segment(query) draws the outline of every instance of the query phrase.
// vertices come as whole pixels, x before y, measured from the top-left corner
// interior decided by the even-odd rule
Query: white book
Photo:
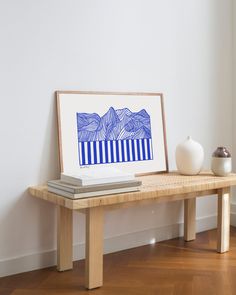
[[[124,172],[117,169],[115,169],[111,167],[100,167],[96,168],[83,169],[82,171],[75,174],[67,173],[66,172],[62,173],[61,174],[61,181],[74,185],[82,186],[87,185],[94,185],[110,183],[116,182],[129,181],[134,180],[135,178],[134,174]]]
[[[138,191],[140,190],[140,186],[136,186],[138,187],[129,187],[117,189],[106,190],[102,191],[98,191],[82,193],[75,194],[59,189],[52,187],[48,187],[48,191],[68,198],[75,199],[86,198],[98,196],[110,195],[115,194],[129,192],[133,192]]]

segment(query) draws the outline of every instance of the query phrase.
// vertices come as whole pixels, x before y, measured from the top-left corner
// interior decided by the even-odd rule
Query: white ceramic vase
[[[176,148],[176,162],[177,168],[180,173],[184,175],[197,175],[201,171],[203,163],[204,157],[204,152],[203,148],[199,143],[195,141],[189,136],[188,136],[186,140],[182,143],[179,144]]]

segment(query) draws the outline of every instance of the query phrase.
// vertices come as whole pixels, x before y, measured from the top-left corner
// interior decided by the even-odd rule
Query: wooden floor
[[[50,268],[7,277],[0,279],[0,295],[60,295],[71,294],[116,295],[120,294],[124,295],[129,294],[137,295],[142,294],[149,295],[190,295],[194,294],[199,295],[223,295],[236,294],[236,229],[231,227],[231,249],[229,253],[221,254],[215,253],[216,243],[216,231],[214,230],[198,234],[196,240],[192,242],[184,242],[182,238],[170,240],[168,241],[110,254],[104,256],[104,287],[90,291],[84,290],[84,261],[75,262],[73,271],[67,271],[62,273],[58,273],[55,266]]]

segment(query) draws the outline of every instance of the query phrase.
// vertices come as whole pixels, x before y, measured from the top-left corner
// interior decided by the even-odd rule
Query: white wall
[[[233,29],[232,33],[233,37],[233,75],[232,74],[233,80],[233,106],[232,111],[233,115],[232,119],[233,131],[233,155],[235,155],[236,153],[236,4],[234,0],[233,2],[233,8],[232,12],[233,16]],[[236,188],[233,188],[232,200],[231,205],[231,224],[235,226],[236,226]],[[235,172],[236,168],[236,159],[234,156],[233,158],[233,169]]]
[[[235,156],[236,150],[236,4],[234,0],[233,2],[233,11],[232,9],[233,17],[233,28],[232,32],[233,38],[233,81],[233,109],[232,107],[233,117],[232,123],[233,127],[233,153]],[[234,191],[233,202],[235,206],[236,207],[236,189],[232,190]],[[235,172],[236,166],[236,159],[233,158],[233,168]],[[235,211],[235,227],[236,225],[236,209],[235,207],[234,213]]]
[[[103,0],[43,0],[39,1],[25,0],[2,0],[0,4],[0,97],[1,101],[0,116],[1,149],[0,160],[1,197],[0,216],[0,276],[12,273],[48,265],[54,261],[56,242],[55,207],[51,204],[30,197],[26,190],[28,186],[45,182],[49,179],[57,178],[59,174],[54,90],[153,91],[164,92],[167,126],[167,131],[170,168],[175,169],[174,153],[176,145],[190,135],[204,146],[206,156],[205,167],[209,168],[211,154],[218,145],[225,145],[231,149],[232,145],[232,8],[232,0],[121,0],[117,1]],[[168,230],[169,237],[178,235],[173,226],[182,222],[182,202],[113,211],[106,215],[105,226],[105,236],[107,240],[106,251],[111,251],[148,242],[138,238],[138,234],[143,233],[154,234],[157,240],[167,237],[161,234]],[[216,200],[212,197],[198,201],[197,218],[204,221],[198,230],[215,226]],[[74,241],[76,245],[84,242],[84,217],[80,214],[75,215]],[[129,245],[122,239],[123,235],[130,238]],[[207,224],[207,218],[211,218],[212,224]],[[75,258],[84,256],[75,254]]]

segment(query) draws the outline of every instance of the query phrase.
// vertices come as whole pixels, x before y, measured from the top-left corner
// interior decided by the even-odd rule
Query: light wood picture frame
[[[168,172],[168,160],[163,93],[110,92],[65,91],[56,91],[58,126],[60,164],[61,172],[68,173],[73,173],[81,172],[81,169],[91,169],[103,166],[111,166],[120,170],[133,173],[137,175],[151,174],[161,172]]]

